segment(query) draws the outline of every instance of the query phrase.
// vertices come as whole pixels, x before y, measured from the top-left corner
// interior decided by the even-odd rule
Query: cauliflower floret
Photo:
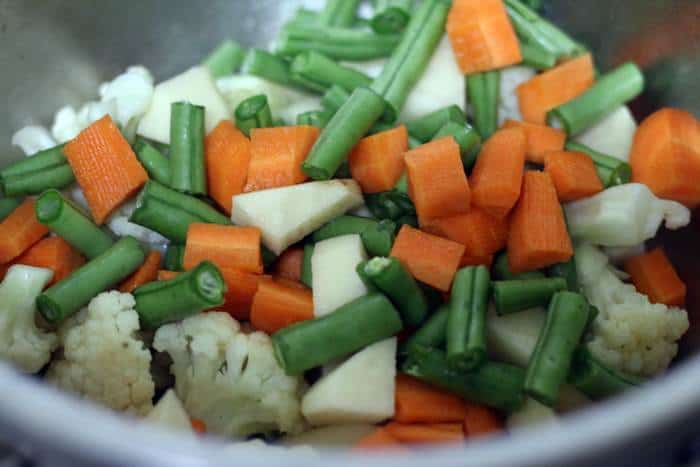
[[[593,354],[604,363],[617,370],[641,376],[652,376],[665,370],[677,353],[677,341],[688,330],[689,324],[686,310],[661,304],[652,304],[646,295],[639,293],[633,285],[623,283],[609,265],[607,257],[598,249],[590,245],[582,245],[576,248],[576,254],[579,277],[584,292],[589,301],[601,311],[593,325],[592,337],[588,345]]]
[[[26,156],[32,156],[39,152],[56,146],[56,142],[52,137],[49,131],[43,126],[27,126],[14,133],[11,141],[12,145],[17,146],[24,152]]]
[[[154,392],[154,384],[150,373],[151,353],[136,336],[139,326],[139,317],[134,309],[135,301],[132,295],[113,291],[100,294],[91,301],[87,308],[64,324],[59,332],[64,355],[52,363],[46,377],[49,382],[61,388],[75,393],[116,410],[142,415],[151,411]]]
[[[517,87],[528,81],[536,75],[536,71],[531,68],[523,66],[515,66],[506,68],[501,71],[501,80],[499,106],[499,126],[509,119],[518,120],[522,120],[517,93]]]
[[[21,370],[28,373],[36,373],[50,360],[51,352],[57,347],[57,338],[55,334],[44,332],[37,327],[35,321],[36,308],[35,303],[36,298],[53,276],[52,270],[21,265],[15,265],[10,268],[0,286],[0,358],[10,361]]]
[[[169,389],[161,398],[145,419],[148,421],[169,429],[191,434],[194,434],[191,421],[181,402],[173,390]]]
[[[205,423],[208,432],[226,436],[243,436],[277,430],[288,433],[295,433],[304,428],[300,408],[301,378],[287,376],[276,360],[271,342],[268,336],[262,333],[244,334],[235,320],[225,313],[207,313],[193,316],[181,322],[160,327],[155,336],[153,347],[159,351],[169,353],[173,361],[171,368],[176,380],[175,389],[189,414]]]

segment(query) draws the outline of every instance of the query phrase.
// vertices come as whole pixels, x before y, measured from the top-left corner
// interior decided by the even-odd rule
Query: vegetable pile
[[[643,92],[644,76],[633,62],[599,74],[590,51],[537,12],[539,2],[519,0],[422,0],[375,0],[369,17],[358,16],[359,0],[328,0],[323,11],[299,10],[282,29],[274,50],[245,49],[228,39],[195,67],[156,85],[146,68],[135,67],[100,88],[100,101],[58,111],[51,131],[35,126],[22,129],[12,139],[29,157],[0,170],[0,265],[0,358],[80,396],[175,429],[233,437],[261,435],[291,443],[339,443],[357,450],[394,449],[465,440],[537,422],[554,421],[559,413],[636,388],[667,369],[689,324],[685,306],[686,287],[662,249],[645,250],[660,228],[683,228],[700,202],[700,122],[688,112],[667,107],[646,118],[638,128],[626,104]]]

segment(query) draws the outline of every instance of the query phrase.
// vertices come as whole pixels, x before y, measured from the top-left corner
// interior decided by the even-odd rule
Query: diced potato
[[[487,326],[488,349],[493,358],[522,367],[526,367],[537,342],[539,334],[545,320],[545,310],[540,308],[532,309],[502,316],[498,316],[493,308],[488,313]]]
[[[147,416],[146,420],[168,428],[185,431],[193,432],[190,419],[183,406],[173,389],[169,389],[161,398],[155,406]]]
[[[558,418],[556,413],[550,408],[528,397],[525,403],[520,409],[509,416],[506,421],[506,425],[509,430],[515,430],[532,427],[536,425],[547,425],[558,424]]]
[[[595,125],[576,137],[575,140],[597,151],[617,158],[621,160],[628,161],[637,127],[637,123],[627,106],[621,106],[601,120]]]

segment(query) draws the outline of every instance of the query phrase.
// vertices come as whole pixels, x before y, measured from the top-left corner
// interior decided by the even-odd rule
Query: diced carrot
[[[119,289],[121,292],[128,293],[145,284],[154,281],[158,279],[158,274],[161,263],[161,253],[152,250],[147,256],[142,266],[120,284]]]
[[[660,198],[675,200],[691,208],[700,206],[700,132],[700,123],[691,113],[677,109],[665,108],[648,117],[640,126],[636,133],[630,159],[633,173],[633,181],[645,184]]]
[[[131,197],[149,180],[147,173],[138,160],[127,140],[123,136],[108,114],[94,123],[80,133],[76,138],[65,145],[63,151],[87,200],[93,219],[100,226],[118,206]]]
[[[275,274],[281,277],[295,281],[301,281],[301,272],[304,255],[304,251],[302,247],[292,247],[282,253],[276,262],[274,269]]]
[[[558,200],[556,190],[550,176],[545,172],[527,171],[524,176],[522,194],[512,216],[508,242],[508,251],[509,263],[511,271],[516,274],[545,267],[554,264],[568,261],[573,255],[573,246],[567,230],[562,208]]]
[[[464,252],[464,246],[458,243],[429,234],[413,228],[404,224],[397,236],[390,255],[399,259],[412,275],[418,280],[445,292],[450,291],[451,284]]]
[[[494,434],[503,431],[503,423],[499,416],[491,409],[482,405],[472,404],[468,404],[467,409],[467,414],[464,420],[464,433],[469,438]]]
[[[398,440],[391,435],[384,427],[379,427],[373,432],[360,439],[351,450],[356,451],[367,451],[390,450],[394,452],[401,451],[406,451],[407,449],[400,444]]]
[[[405,156],[408,178],[409,195],[415,204],[418,215],[421,220],[450,216],[468,212],[470,207],[470,187],[462,165],[459,147],[453,137],[446,137],[423,145],[406,153]]]
[[[251,158],[251,144],[247,137],[235,127],[231,121],[223,119],[205,139],[205,153],[209,194],[215,202],[229,214],[232,210],[232,197],[243,192],[248,174],[248,169]]]
[[[51,269],[54,273],[51,281],[48,285],[52,285],[62,280],[85,263],[85,257],[83,256],[63,239],[59,237],[51,237],[41,240],[24,253],[13,261],[13,264],[20,264],[42,268]]]
[[[567,136],[564,130],[553,128],[543,125],[513,120],[508,120],[504,123],[503,128],[509,128],[520,127],[525,131],[526,139],[526,160],[533,163],[540,164],[544,164],[544,156],[548,153],[554,151],[563,151]]]
[[[252,227],[243,227],[201,223],[191,223],[188,229],[183,264],[186,270],[194,268],[201,262],[207,260],[212,262],[220,268],[231,268],[258,274],[263,273],[263,266],[261,252],[261,233],[259,229]]]
[[[160,281],[165,281],[173,279],[181,273],[177,271],[163,270],[159,270],[157,273],[157,280]]]
[[[308,288],[295,286],[287,282],[269,279],[260,281],[258,288],[253,300],[250,315],[250,320],[253,327],[270,335],[294,323],[314,318],[314,310],[312,294]]]
[[[585,92],[595,81],[595,71],[591,54],[584,54],[536,76],[518,87],[517,92],[521,114],[527,122],[542,125],[546,124],[546,116],[549,111],[563,104],[572,100]]]
[[[206,425],[203,421],[198,419],[192,418],[191,420],[191,424],[193,431],[200,435],[206,433]]]
[[[249,321],[252,304],[260,283],[270,277],[229,268],[219,268],[222,274],[228,290],[225,294],[225,304],[219,308],[227,312],[238,321]]]
[[[321,132],[318,128],[310,126],[292,126],[288,127],[259,128],[251,130],[251,156],[247,179],[243,192],[249,192],[298,184],[304,182],[308,177],[300,168]]]
[[[375,193],[391,190],[403,173],[405,167],[404,154],[408,149],[408,133],[404,124],[398,127],[363,138],[353,149],[349,157],[349,166],[352,176],[360,185],[364,193]]]
[[[681,280],[665,253],[660,247],[649,252],[629,259],[625,263],[625,270],[631,277],[633,283],[640,293],[646,294],[652,303],[660,303],[670,306],[684,307],[687,288],[685,283]]]
[[[35,214],[35,203],[33,199],[28,198],[22,203],[0,223],[0,264],[8,263],[19,256],[44,237],[50,231],[46,226],[37,221]]]
[[[403,444],[416,445],[440,443],[455,443],[464,441],[463,423],[458,423],[426,424],[404,424],[393,422],[386,425],[385,428],[389,434]]]
[[[446,28],[458,64],[463,74],[470,74],[502,68],[522,62],[522,57],[518,39],[507,14],[504,4],[502,0],[454,0],[448,18]]]
[[[479,255],[470,255],[465,253],[462,258],[460,262],[460,267],[475,266],[481,266],[481,265],[489,267],[492,265],[494,256],[492,255],[477,256]]]
[[[465,256],[484,259],[504,248],[507,244],[508,232],[508,223],[507,218],[497,218],[477,208],[472,208],[468,213],[450,217],[433,219],[421,225],[422,229],[427,232],[459,243],[465,246]]]
[[[549,174],[555,186],[560,202],[571,202],[597,194],[604,188],[592,159],[585,153],[569,151],[551,152],[545,156],[545,172]]]
[[[501,129],[493,134],[484,145],[477,159],[476,164],[470,177],[470,183],[472,190],[472,201],[473,205],[498,218],[506,217],[519,199],[525,162],[526,142],[525,130],[519,128]]]
[[[437,423],[462,422],[467,415],[467,403],[461,398],[434,387],[407,375],[399,373],[396,378],[395,395],[395,411],[394,420],[400,423]]]

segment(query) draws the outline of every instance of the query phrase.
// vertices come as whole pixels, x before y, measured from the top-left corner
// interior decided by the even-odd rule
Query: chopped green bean
[[[324,9],[318,14],[316,19],[317,23],[326,26],[351,27],[355,23],[360,0],[327,0]]]
[[[314,249],[314,244],[311,243],[304,245],[304,252],[302,265],[301,280],[307,287],[312,288],[312,264],[311,259],[313,255]]]
[[[316,111],[310,111],[302,113],[297,116],[297,125],[301,125],[314,126],[322,129],[327,125],[331,118],[332,118],[333,114],[325,110],[318,110]]]
[[[608,188],[613,186],[625,184],[631,182],[632,174],[631,166],[626,162],[611,156],[600,153],[583,144],[572,141],[568,141],[565,146],[566,150],[571,151],[575,151],[584,153],[590,156],[594,163],[599,176],[604,186]]]
[[[520,45],[523,58],[523,62],[525,65],[541,71],[547,70],[553,68],[557,62],[557,55],[554,53],[540,47],[534,45],[529,42],[521,42]]]
[[[449,310],[449,305],[443,305],[435,311],[421,327],[400,345],[399,352],[402,355],[406,355],[422,347],[427,348],[444,348],[446,340],[446,333]]]
[[[384,219],[397,220],[405,216],[410,216],[416,214],[415,208],[406,191],[402,192],[396,190],[391,191],[365,195],[365,201],[366,205],[372,214],[376,219]]]
[[[246,99],[239,104],[235,110],[234,114],[237,128],[243,132],[246,136],[250,136],[251,130],[257,128],[265,128],[273,126],[273,121],[270,107],[268,103],[268,98],[264,95],[257,95]]]
[[[467,119],[462,109],[456,105],[452,105],[427,114],[413,121],[405,124],[409,134],[418,140],[424,143],[432,140],[436,133],[447,124],[451,122],[463,125],[467,124]]]
[[[447,357],[449,364],[455,368],[466,371],[472,370],[482,364],[486,359],[486,316],[490,283],[489,270],[483,266],[467,267],[458,271],[454,278],[449,305],[449,312],[447,326]]]
[[[365,270],[366,265],[370,261],[366,260],[361,262],[357,265],[355,269],[356,273],[361,280],[365,285],[369,293],[373,293],[379,291],[368,275]]]
[[[556,264],[548,268],[547,273],[548,277],[557,277],[565,279],[569,291],[579,293],[581,290],[579,283],[576,262],[574,255],[568,262]]]
[[[374,14],[370,21],[370,25],[374,31],[380,34],[395,33],[399,33],[404,30],[410,20],[413,7],[413,0],[373,0]]]
[[[308,24],[312,24],[318,22],[319,12],[302,7],[301,7],[296,10],[289,23]]]
[[[395,240],[395,233],[397,230],[397,224],[391,220],[384,219],[377,222],[363,231],[360,235],[365,249],[370,256],[389,256]]]
[[[333,116],[350,98],[350,94],[343,88],[337,85],[332,85],[322,97],[321,102],[323,108]]]
[[[203,64],[209,69],[214,78],[218,78],[234,74],[240,67],[245,57],[245,50],[235,41],[227,39],[215,49],[203,60]]]
[[[359,216],[343,215],[332,220],[313,233],[312,238],[313,242],[319,242],[328,239],[344,235],[356,234],[360,234],[367,229],[376,225],[378,221],[374,219]]]
[[[508,314],[533,308],[547,306],[555,293],[567,289],[567,283],[565,279],[560,277],[551,278],[520,280],[496,281],[492,284],[493,290],[493,299],[498,315]]]
[[[363,269],[366,275],[372,283],[394,303],[402,317],[405,326],[414,327],[421,325],[428,315],[428,302],[417,282],[396,258],[376,257],[366,263]]]
[[[185,102],[176,102],[171,107],[170,148],[170,186],[176,190],[192,194],[203,195],[207,194],[207,185],[204,154],[204,138],[205,134],[204,119],[205,111],[204,107]]]
[[[184,271],[184,260],[185,246],[180,244],[170,243],[167,248],[164,260],[164,266],[166,270],[173,271]]]
[[[0,181],[5,196],[37,195],[48,189],[61,189],[75,182],[74,174],[63,153],[63,144],[40,152],[32,156],[10,165],[0,172]]]
[[[137,157],[147,172],[150,178],[162,184],[167,185],[170,183],[170,161],[160,151],[143,138],[138,136],[133,146]]]
[[[518,280],[541,279],[546,277],[545,274],[539,271],[530,271],[517,274],[513,274],[510,269],[508,260],[508,256],[506,252],[499,254],[494,263],[493,269],[493,273],[496,278],[500,280]]]
[[[644,379],[635,376],[624,374],[606,366],[594,357],[586,347],[581,347],[575,352],[570,372],[568,376],[568,381],[572,384],[580,391],[592,399],[596,400],[614,396],[644,384]]]
[[[496,70],[471,75],[467,77],[466,82],[468,98],[473,110],[475,128],[484,140],[488,139],[498,128],[498,113],[500,94],[500,86],[501,76],[500,71]]]
[[[292,78],[289,63],[283,58],[266,51],[259,49],[250,49],[246,55],[242,65],[241,71],[245,74],[253,75],[286,86],[292,86],[297,85]]]
[[[372,80],[365,74],[352,68],[342,65],[320,53],[313,51],[308,51],[300,54],[295,57],[291,64],[291,71],[293,79],[305,84],[306,87],[314,87],[320,92],[324,92],[334,85],[339,86],[349,93],[362,86],[369,86]]]
[[[443,126],[434,136],[433,139],[438,139],[449,136],[453,137],[455,141],[460,147],[460,151],[463,164],[466,170],[471,170],[475,164],[481,145],[481,137],[475,129],[468,124],[461,124],[450,121]]]
[[[22,198],[2,198],[0,201],[0,222],[9,216],[22,202]]]

